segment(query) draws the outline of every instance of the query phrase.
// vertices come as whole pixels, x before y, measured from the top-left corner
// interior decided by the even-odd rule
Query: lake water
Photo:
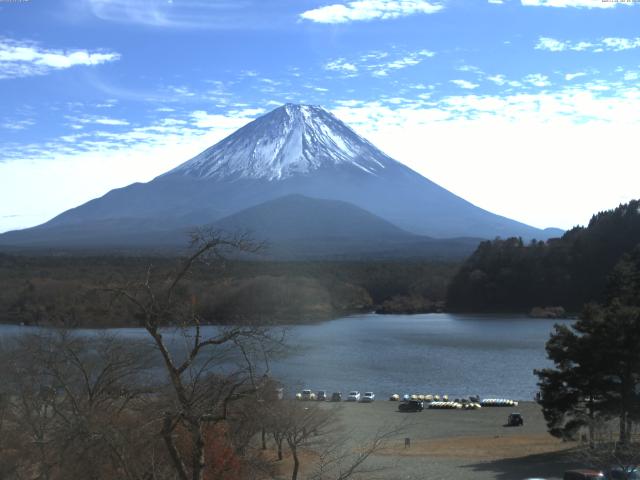
[[[273,376],[285,382],[288,394],[306,387],[315,390],[342,391],[345,395],[349,390],[374,391],[379,398],[386,398],[392,393],[448,394],[451,398],[473,395],[531,400],[537,390],[533,369],[549,366],[550,362],[546,359],[544,346],[557,320],[533,319],[526,317],[479,315],[428,314],[422,315],[381,315],[369,314],[343,318],[311,325],[287,327],[287,342],[296,348],[289,355],[272,363]],[[145,333],[138,329],[111,330],[130,338],[145,338]],[[23,327],[0,326],[0,337],[31,330]]]
[[[380,397],[386,397],[392,393],[448,394],[452,398],[477,394],[483,397],[503,397],[530,401],[537,390],[533,369],[549,366],[544,347],[556,321],[524,317],[475,315],[427,314],[423,315],[366,315],[349,317],[309,326],[299,326],[292,329],[289,335],[290,342],[300,347],[299,353],[278,362],[273,367],[274,375],[284,379],[291,386],[346,392],[350,390],[373,391]]]

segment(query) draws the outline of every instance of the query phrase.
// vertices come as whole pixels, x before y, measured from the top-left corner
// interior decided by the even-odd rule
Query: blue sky
[[[39,224],[67,209],[134,181],[147,181],[186,160],[254,118],[286,102],[318,104],[327,108],[388,154],[450,190],[484,208],[539,227],[554,226],[566,228],[587,222],[591,214],[640,196],[640,155],[636,140],[640,137],[640,3],[593,0],[116,0],[0,1],[0,232]]]

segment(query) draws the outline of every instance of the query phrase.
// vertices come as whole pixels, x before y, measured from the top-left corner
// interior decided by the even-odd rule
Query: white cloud
[[[640,37],[632,38],[610,37],[604,38],[596,42],[589,42],[583,41],[577,42],[567,41],[563,41],[548,37],[540,37],[535,47],[538,50],[545,50],[553,52],[572,51],[590,51],[594,52],[613,51],[619,51],[640,48]]]
[[[274,15],[268,21],[264,20],[277,9],[270,8],[270,2],[251,2],[236,0],[75,0],[66,2],[67,8],[63,13],[65,18],[81,22],[88,17],[94,17],[104,21],[140,25],[157,28],[188,29],[227,29],[248,27],[257,28],[271,24],[279,19]]]
[[[331,24],[352,22],[353,21],[364,21],[378,19],[384,20],[397,18],[417,14],[430,14],[438,12],[443,8],[442,5],[423,0],[357,0],[344,3],[329,5],[306,11],[300,14],[301,18],[318,23],[327,23]]]
[[[368,69],[373,71],[373,75],[378,76],[388,76],[388,70],[397,70],[402,69],[420,64],[425,58],[433,57],[435,53],[428,50],[421,50],[419,51],[410,53],[398,59],[383,63],[372,64],[367,66]]]
[[[81,116],[66,116],[66,119],[72,123],[72,128],[77,129],[83,129],[82,125],[93,124],[112,126],[126,126],[130,124],[127,120],[108,117],[103,116],[87,115],[83,115]]]
[[[94,66],[120,59],[120,54],[113,52],[90,52],[86,50],[62,50],[46,49],[39,46],[35,42],[19,41],[0,37],[0,79],[26,77],[30,76],[43,75],[55,70],[67,69],[76,66]]]
[[[539,87],[546,87],[551,85],[551,83],[546,75],[541,74],[537,73],[535,74],[530,74],[525,76],[522,80],[526,83]]]
[[[537,44],[536,43],[535,49],[553,51],[553,52],[562,51],[567,49],[567,44],[558,40],[552,38],[546,37],[540,37]]]
[[[458,67],[456,67],[456,70],[463,72],[470,72],[481,76],[485,73],[479,67],[471,65],[467,65],[465,64]]]
[[[130,128],[124,131],[88,131],[67,135],[48,143],[17,146],[4,145],[0,159],[0,176],[2,183],[0,190],[0,231],[27,227],[43,223],[61,212],[104,194],[112,189],[126,186],[135,182],[145,182],[173,168],[209,147],[252,120],[255,116],[265,112],[260,108],[244,108],[218,114],[214,114],[201,110],[192,112],[187,119],[169,117],[158,120],[146,126]],[[1,217],[15,214],[15,205],[21,205],[20,216],[4,219]],[[94,117],[99,120],[105,117]]]
[[[584,72],[578,72],[574,73],[568,73],[564,75],[565,80],[570,81],[576,78],[581,77],[586,75],[586,73]]]
[[[118,126],[124,126],[129,125],[128,121],[122,119],[118,119],[110,118],[102,117],[104,118],[98,118],[94,120],[95,123],[103,125]]]
[[[497,74],[495,75],[487,76],[486,79],[500,86],[501,86],[508,82],[504,74]]]
[[[624,38],[616,37],[610,37],[602,39],[602,44],[609,50],[615,51],[619,51],[638,48],[640,47],[640,36],[633,39]]]
[[[458,79],[453,80],[449,81],[461,88],[466,89],[474,89],[478,87],[479,85],[466,80]]]
[[[326,64],[324,67],[327,70],[336,71],[344,75],[350,77],[358,75],[358,68],[355,64],[348,62],[344,59],[337,59]]]
[[[0,127],[11,130],[23,130],[35,124],[35,121],[32,119],[22,119],[20,120],[7,120],[0,124]]]
[[[377,51],[368,53],[361,56],[357,59],[348,61],[344,58],[340,58],[327,63],[324,67],[326,70],[337,71],[348,77],[356,77],[362,69],[369,72],[374,76],[379,77],[384,77],[388,76],[390,70],[398,70],[417,65],[421,63],[425,58],[429,58],[435,56],[435,52],[425,49],[404,53],[394,59],[390,59],[392,53]]]
[[[617,86],[606,92],[575,86],[569,86],[554,92],[520,93],[489,95],[466,94],[450,96],[426,102],[412,101],[396,105],[379,102],[343,102],[331,111],[388,154],[446,188],[488,210],[541,227],[554,226],[566,228],[586,223],[594,212],[613,207],[638,196],[637,179],[640,173],[635,143],[640,122],[640,93],[630,86],[626,88]],[[575,177],[576,171],[580,171],[580,182],[566,182]]]
[[[587,8],[589,9],[594,8],[612,8],[619,4],[623,4],[626,2],[619,2],[612,0],[521,0],[522,6],[536,6],[551,7],[564,8],[568,7]]]

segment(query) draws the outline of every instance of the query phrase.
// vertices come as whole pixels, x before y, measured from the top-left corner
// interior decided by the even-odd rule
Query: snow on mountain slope
[[[286,104],[248,124],[217,144],[164,175],[182,175],[200,178],[245,178],[279,180],[298,174],[306,174],[325,166],[349,165],[373,176],[395,162],[327,111],[317,106]]]

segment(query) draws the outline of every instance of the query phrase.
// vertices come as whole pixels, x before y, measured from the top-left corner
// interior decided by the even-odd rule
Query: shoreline
[[[412,317],[432,315],[453,315],[461,317],[473,317],[481,319],[485,317],[495,320],[499,320],[503,317],[509,317],[509,321],[528,320],[546,320],[573,321],[578,318],[578,314],[571,314],[561,318],[535,317],[522,312],[467,312],[445,311],[417,313],[382,313],[375,310],[368,311],[358,311],[341,315],[309,319],[293,322],[289,321],[260,323],[256,322],[238,323],[226,322],[201,324],[202,327],[221,327],[239,325],[250,325],[260,327],[278,327],[311,326],[343,319],[353,318],[361,316],[378,316],[382,317],[401,316]],[[0,321],[0,326],[11,326],[33,328],[44,328],[78,330],[87,330],[144,329],[140,326],[128,324],[101,325],[77,325],[73,326],[48,324],[41,325],[37,324],[27,324],[20,322]],[[170,329],[179,327],[170,325],[161,327]]]

